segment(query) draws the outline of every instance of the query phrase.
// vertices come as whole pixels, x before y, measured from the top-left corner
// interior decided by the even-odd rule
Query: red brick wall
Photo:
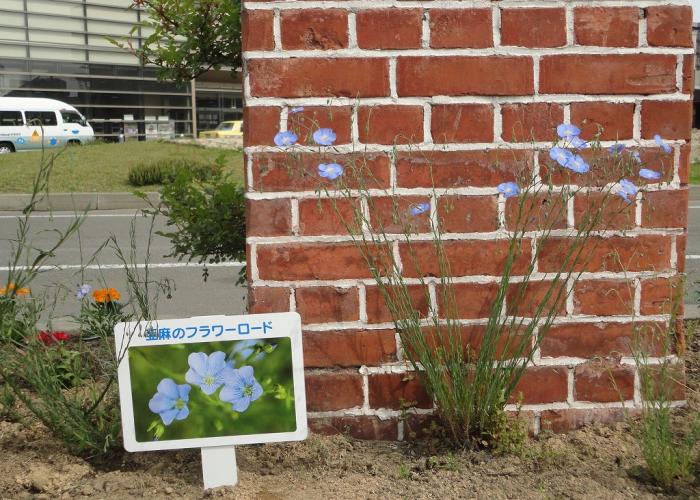
[[[311,115],[337,132],[340,152],[367,151],[370,166],[382,185],[418,201],[428,201],[432,190],[427,168],[405,153],[408,147],[431,152],[440,199],[430,200],[433,213],[446,201],[473,216],[449,219],[447,252],[460,256],[453,267],[462,303],[460,314],[477,336],[484,323],[501,267],[494,257],[506,249],[507,207],[495,186],[513,178],[514,168],[536,169],[560,121],[581,124],[588,139],[602,124],[604,147],[618,140],[647,152],[655,148],[653,134],[662,134],[674,148],[661,184],[650,184],[616,228],[603,234],[595,254],[521,383],[524,406],[536,429],[563,430],[589,422],[621,418],[620,393],[629,407],[639,407],[642,395],[628,342],[638,328],[658,326],[668,320],[669,282],[684,262],[693,59],[690,8],[677,2],[621,0],[606,8],[583,1],[531,1],[523,8],[516,2],[478,1],[286,2],[244,1],[245,139],[249,217],[248,254],[251,313],[294,310],[303,316],[308,408],[312,429],[325,432],[347,431],[362,438],[400,439],[408,436],[408,426],[425,420],[433,406],[404,362],[403,351],[367,269],[325,202],[318,202],[314,183],[288,174],[273,143],[274,134]],[[565,239],[550,241],[537,264],[537,273],[556,269]],[[573,227],[583,207],[572,199],[563,227]],[[402,422],[401,400],[415,402],[412,420]],[[305,106],[303,115],[289,115],[292,106]],[[494,168],[499,148],[509,151]],[[407,139],[394,150],[393,139],[399,135]],[[340,201],[340,210],[353,210],[349,201]],[[622,266],[609,256],[619,251]]]

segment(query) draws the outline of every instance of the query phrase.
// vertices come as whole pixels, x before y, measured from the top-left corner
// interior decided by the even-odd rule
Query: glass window
[[[52,111],[26,111],[25,114],[28,124],[32,125],[36,125],[40,124],[44,126],[53,126],[57,125],[57,120],[56,113]]]
[[[234,129],[233,128],[233,123],[227,122],[225,122],[218,125],[216,129],[216,130],[225,131]]]
[[[80,114],[74,111],[64,110],[60,112],[64,123],[71,124],[79,124],[83,126],[86,126],[85,120]]]
[[[17,111],[0,111],[0,126],[14,126],[23,125],[24,123],[21,112]]]

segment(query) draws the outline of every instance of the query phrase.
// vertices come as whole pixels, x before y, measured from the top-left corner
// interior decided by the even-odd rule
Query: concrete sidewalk
[[[70,211],[97,210],[139,209],[150,207],[149,202],[155,205],[160,204],[160,194],[156,192],[146,193],[148,201],[142,199],[131,193],[123,192],[115,193],[51,193],[35,207],[37,211]],[[27,194],[0,194],[0,211],[22,211],[30,201],[31,196]]]

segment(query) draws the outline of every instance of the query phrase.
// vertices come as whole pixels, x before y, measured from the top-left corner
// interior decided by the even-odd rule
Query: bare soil
[[[237,487],[203,491],[201,485],[200,456],[198,450],[133,454],[124,453],[114,457],[111,463],[94,464],[66,453],[59,442],[51,437],[41,424],[0,421],[0,498],[195,498],[208,497],[271,500],[275,499],[358,498],[615,498],[700,498],[700,484],[679,484],[676,492],[666,493],[651,484],[633,434],[634,422],[621,423],[611,427],[594,426],[564,435],[543,435],[531,440],[522,456],[498,456],[485,451],[441,452],[428,451],[427,447],[400,443],[362,442],[342,436],[328,437],[312,436],[304,443],[238,447],[239,483]],[[688,422],[700,408],[698,389],[700,385],[700,335],[694,335],[687,358],[689,406],[679,412],[679,422]]]

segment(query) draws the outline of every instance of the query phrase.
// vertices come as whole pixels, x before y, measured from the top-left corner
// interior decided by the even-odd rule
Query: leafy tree
[[[212,69],[217,70],[224,66],[235,70],[241,66],[240,0],[134,0],[131,8],[140,8],[144,10],[141,23],[131,29],[129,36],[119,40],[109,39],[114,45],[130,51],[138,57],[144,65],[149,64],[159,68],[159,79],[186,82]],[[150,34],[144,37],[140,46],[135,36],[140,28]]]

